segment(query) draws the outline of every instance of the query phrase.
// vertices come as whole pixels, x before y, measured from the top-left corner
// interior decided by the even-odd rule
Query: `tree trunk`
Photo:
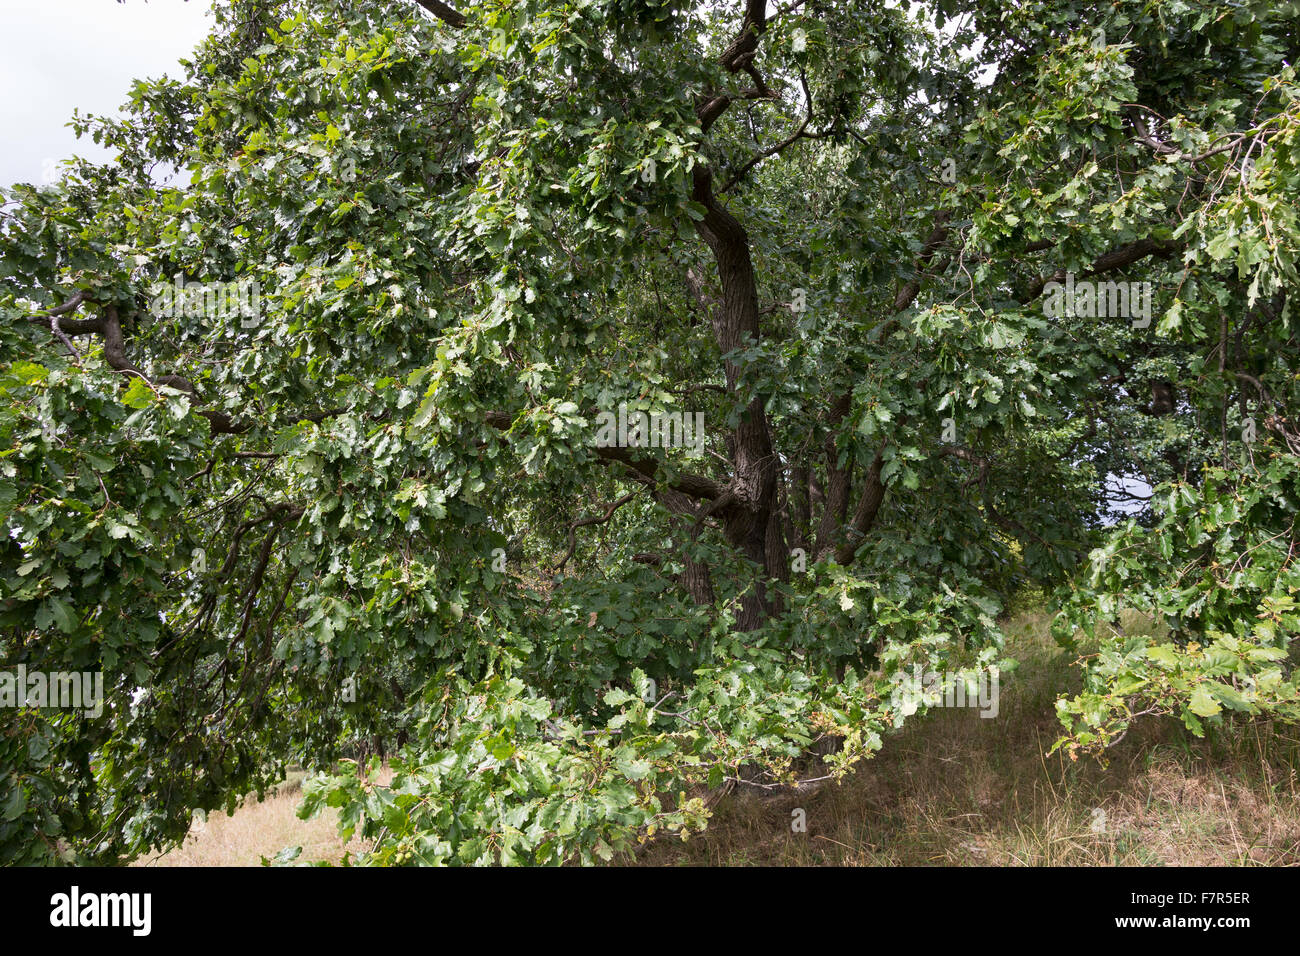
[[[715,503],[727,541],[760,568],[759,577],[745,591],[737,617],[737,625],[742,632],[758,628],[774,609],[767,592],[766,580],[784,575],[785,567],[783,535],[777,517],[777,465],[762,396],[753,396],[744,412],[730,442],[733,472],[726,494]],[[756,285],[747,233],[738,220],[716,202],[711,185],[712,173],[702,164],[694,169],[693,198],[707,209],[704,218],[696,223],[697,231],[715,257],[722,291],[722,303],[713,313],[714,335],[724,355],[761,336]],[[734,393],[739,388],[740,368],[728,360],[724,366],[728,388]]]

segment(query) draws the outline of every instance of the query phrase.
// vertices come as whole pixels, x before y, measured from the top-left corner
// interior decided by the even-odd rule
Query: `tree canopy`
[[[183,839],[195,810],[230,809],[299,763],[325,772],[308,785],[304,813],[335,806],[378,864],[606,861],[652,837],[706,826],[704,787],[776,785],[847,772],[925,705],[908,676],[916,665],[970,674],[1003,661],[999,611],[1027,588],[1051,595],[1062,646],[1077,651],[1085,685],[1057,702],[1068,754],[1103,753],[1140,714],[1174,714],[1195,732],[1234,716],[1300,717],[1295,668],[1300,352],[1294,313],[1300,181],[1297,2],[952,0],[906,5],[868,0],[488,0],[217,0],[214,32],[175,79],[138,81],[120,117],[76,116],[76,128],[119,154],[110,165],[71,161],[56,184],[0,192],[0,662],[48,672],[103,672],[104,713],[7,708],[0,726],[0,859],[115,863]],[[343,757],[376,738],[390,751],[396,777],[383,787]],[[1121,607],[1146,612],[1150,631],[1127,634],[1114,623]]]

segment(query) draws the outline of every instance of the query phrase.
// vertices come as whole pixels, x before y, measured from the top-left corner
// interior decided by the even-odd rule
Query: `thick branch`
[[[835,556],[836,562],[842,565],[848,564],[853,558],[862,539],[871,531],[885,495],[885,487],[881,479],[881,473],[883,462],[883,447],[875,457],[868,470],[862,494],[843,540],[836,551]]]
[[[1180,243],[1172,241],[1145,239],[1118,248],[1102,255],[1083,273],[1084,277],[1093,276],[1120,269],[1151,256],[1162,258],[1168,258],[1182,248]],[[1049,282],[1064,282],[1068,276],[1066,270],[1061,270],[1051,276],[1041,277],[1033,282],[1017,299],[1022,304],[1026,304],[1039,297]]]
[[[447,24],[457,29],[462,28],[466,25],[466,17],[439,0],[415,0],[419,5]]]
[[[596,446],[591,448],[601,461],[622,464],[627,468],[630,478],[650,488],[657,488],[662,485],[696,500],[712,500],[721,496],[725,490],[723,485],[709,477],[692,474],[681,474],[669,481],[661,482],[656,478],[659,464],[657,459],[635,455],[634,449],[618,446]],[[487,425],[502,431],[508,431],[513,423],[512,417],[505,412],[489,411],[483,416]]]
[[[863,488],[853,516],[843,535],[834,533],[842,525],[849,489],[847,474],[841,474],[836,464],[834,438],[828,438],[826,446],[828,481],[830,492],[817,537],[817,555],[829,554],[833,548],[837,563],[845,564],[851,561],[862,538],[870,531],[884,498],[885,488],[881,479],[883,447],[877,454],[868,470]],[[919,255],[916,267],[918,273],[930,263],[949,235],[951,211],[937,212],[934,226]],[[898,321],[897,316],[912,304],[920,290],[920,279],[914,277],[900,289],[893,303],[893,315],[876,330],[881,334]],[[851,389],[838,396],[830,411],[829,420],[832,426],[837,425],[847,414],[851,406],[852,394]]]

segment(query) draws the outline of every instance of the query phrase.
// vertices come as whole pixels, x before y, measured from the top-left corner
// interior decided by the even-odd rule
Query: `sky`
[[[4,48],[0,61],[0,186],[19,182],[42,183],[52,163],[76,155],[102,162],[112,157],[88,138],[78,140],[67,124],[75,109],[99,115],[117,115],[134,79],[161,75],[182,76],[177,60],[189,56],[211,28],[207,0],[74,0],[0,0],[0,32]]]

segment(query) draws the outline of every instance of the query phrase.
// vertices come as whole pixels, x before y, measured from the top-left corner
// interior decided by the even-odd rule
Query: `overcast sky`
[[[0,186],[20,182],[42,183],[47,162],[78,155],[102,162],[109,156],[88,138],[78,140],[66,125],[75,109],[94,114],[115,114],[126,99],[133,79],[167,74],[180,78],[179,58],[188,57],[210,29],[207,0],[49,0],[0,0],[0,36],[5,40],[0,62]]]

